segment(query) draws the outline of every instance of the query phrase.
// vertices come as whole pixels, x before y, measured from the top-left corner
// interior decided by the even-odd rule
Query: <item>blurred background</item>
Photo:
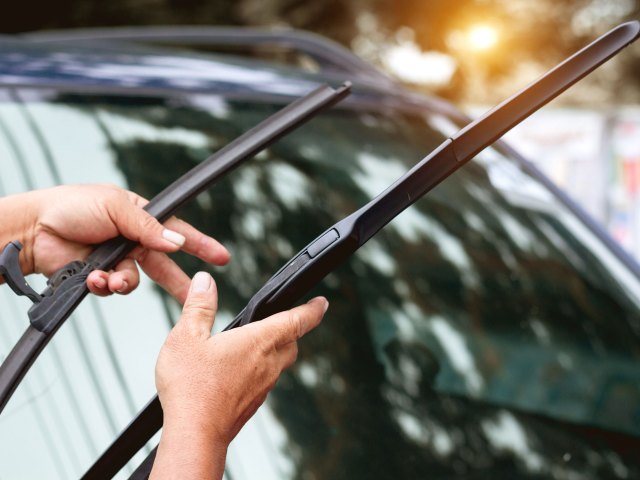
[[[302,29],[326,36],[350,48],[358,55],[419,91],[444,97],[473,116],[477,116],[616,24],[640,17],[640,0],[313,0],[111,0],[107,2],[80,0],[54,0],[34,5],[30,2],[18,2],[0,17],[0,33],[15,33],[58,29],[134,25],[223,25]],[[509,133],[506,139],[533,161],[607,228],[616,239],[639,259],[640,249],[640,47],[638,43],[574,87],[549,106]]]

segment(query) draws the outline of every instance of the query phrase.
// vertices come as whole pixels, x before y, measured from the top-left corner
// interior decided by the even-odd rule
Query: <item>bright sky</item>
[[[431,51],[423,51],[413,42],[404,42],[388,49],[383,56],[382,59],[386,67],[399,78],[404,81],[415,83],[434,85],[443,85],[449,82],[456,69],[456,63],[454,59],[448,55],[439,52]]]

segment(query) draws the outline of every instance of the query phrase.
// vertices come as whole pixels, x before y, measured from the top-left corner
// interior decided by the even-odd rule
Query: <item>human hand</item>
[[[163,431],[152,475],[155,478],[172,478],[170,472],[180,472],[180,478],[211,478],[212,472],[221,477],[227,446],[246,422],[263,402],[283,370],[293,363],[297,355],[297,340],[319,324],[328,306],[326,299],[319,297],[304,305],[279,313],[261,321],[211,336],[217,305],[216,287],[210,275],[200,272],[193,279],[181,318],[169,335],[160,352],[156,367],[156,384],[164,415]]]
[[[139,285],[139,274],[136,262],[154,280],[180,301],[184,303],[189,285],[189,278],[166,254],[181,249],[207,262],[218,265],[226,264],[229,259],[229,252],[214,239],[203,234],[188,224],[175,218],[168,220],[164,226],[141,208],[148,202],[138,195],[115,186],[99,185],[79,185],[58,187],[26,193],[21,204],[32,206],[33,218],[26,235],[25,255],[26,263],[23,267],[25,274],[34,272],[43,273],[48,276],[71,261],[84,258],[92,251],[94,245],[119,235],[141,243],[138,247],[111,272],[95,271],[87,277],[87,286],[93,294],[104,295],[115,293],[127,294]]]

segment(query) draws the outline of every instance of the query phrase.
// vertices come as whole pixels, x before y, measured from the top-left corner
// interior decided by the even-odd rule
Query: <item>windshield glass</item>
[[[637,472],[637,466],[604,447],[570,437],[563,425],[586,426],[640,436],[640,314],[640,283],[627,267],[551,193],[510,159],[490,149],[396,219],[311,293],[328,296],[332,306],[322,327],[301,342],[298,362],[283,376],[266,404],[235,441],[229,453],[228,476],[235,478],[414,478],[440,472],[447,478],[476,471],[536,476],[562,467],[567,472]],[[433,115],[355,108],[329,111],[261,154],[183,209],[180,216],[225,243],[234,258],[226,269],[214,269],[185,254],[175,258],[190,275],[203,268],[213,271],[221,297],[217,331],[239,312],[250,297],[286,260],[332,224],[368,201],[444,140],[447,120]],[[168,99],[46,93],[24,90],[0,102],[0,154],[3,158],[2,195],[62,183],[111,182],[151,197],[202,159],[280,107],[266,103],[204,95]],[[42,478],[79,476],[153,394],[153,364],[160,344],[179,313],[177,305],[148,282],[128,298],[88,298],[43,354],[0,418],[0,474],[20,471],[37,441],[51,462],[28,466]],[[5,356],[26,326],[27,303],[3,289],[0,353]],[[242,454],[250,444],[253,457]]]

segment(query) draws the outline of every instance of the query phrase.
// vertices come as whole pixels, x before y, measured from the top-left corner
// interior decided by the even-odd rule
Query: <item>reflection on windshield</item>
[[[637,461],[615,454],[611,447],[565,428],[563,422],[640,435],[639,309],[640,287],[637,279],[543,187],[496,151],[488,151],[393,221],[345,265],[334,272],[312,293],[330,297],[332,307],[322,327],[301,342],[298,363],[284,375],[266,405],[230,449],[228,471],[230,478],[254,478],[245,454],[250,450],[257,465],[271,465],[260,478],[445,478],[469,476],[623,478],[639,474]],[[269,276],[291,256],[331,224],[361,206],[441,142],[444,136],[427,122],[407,115],[332,111],[279,142],[183,209],[182,217],[221,240],[231,249],[234,260],[224,272],[214,271],[220,293],[221,317],[232,318]],[[53,143],[56,119],[71,115],[89,124],[104,155],[97,163],[138,193],[151,197],[206,156],[277,109],[201,95],[184,101],[157,99],[138,100],[67,95],[25,105]],[[189,275],[207,267],[187,255],[176,256]],[[88,172],[80,181],[100,181]],[[64,154],[55,157],[64,170]]]

